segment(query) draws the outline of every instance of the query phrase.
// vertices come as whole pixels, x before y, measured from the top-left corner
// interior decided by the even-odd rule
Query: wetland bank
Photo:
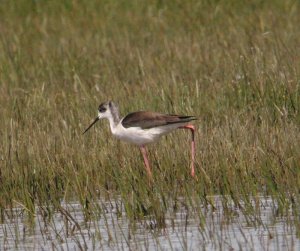
[[[144,250],[194,250],[198,248],[209,250],[295,250],[299,249],[300,126],[300,83],[299,79],[300,37],[300,5],[298,1],[254,1],[246,4],[236,0],[224,1],[75,1],[2,1],[0,5],[0,112],[0,250],[71,249]],[[150,110],[167,113],[194,115],[198,117],[196,139],[196,179],[190,178],[188,171],[190,161],[189,140],[185,132],[175,132],[149,148],[149,154],[153,169],[153,186],[149,186],[139,151],[136,147],[118,141],[111,136],[107,122],[99,122],[89,135],[81,135],[86,126],[96,114],[95,109],[100,103],[109,99],[118,101],[123,115],[135,110]]]

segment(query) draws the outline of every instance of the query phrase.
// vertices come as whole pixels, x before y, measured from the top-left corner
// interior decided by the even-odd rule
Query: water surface
[[[99,201],[101,214],[97,217],[86,218],[81,207],[77,202],[69,203],[62,203],[62,208],[51,217],[46,217],[43,208],[37,208],[35,217],[29,219],[24,208],[16,208],[12,210],[7,210],[4,215],[4,223],[0,225],[0,250],[300,250],[300,242],[296,235],[296,231],[291,221],[292,217],[277,217],[277,206],[271,198],[265,198],[253,199],[252,204],[259,208],[259,214],[250,214],[246,217],[244,212],[233,205],[228,204],[224,209],[221,197],[211,197],[214,202],[214,206],[207,206],[198,211],[194,211],[183,206],[176,210],[166,214],[164,227],[158,225],[157,221],[146,218],[140,222],[127,219],[124,209],[120,209],[121,201]],[[228,218],[228,212],[233,215]]]

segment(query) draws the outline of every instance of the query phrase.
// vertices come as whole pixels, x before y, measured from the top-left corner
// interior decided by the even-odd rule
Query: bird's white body
[[[122,124],[122,119],[116,126],[110,119],[110,128],[113,135],[119,139],[139,146],[146,145],[150,143],[153,143],[159,140],[160,137],[182,126],[187,123],[179,124],[173,124],[165,126],[161,126],[147,129],[143,129],[139,127],[134,127],[124,128]]]

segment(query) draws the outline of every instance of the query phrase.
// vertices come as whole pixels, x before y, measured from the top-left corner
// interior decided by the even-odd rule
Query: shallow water
[[[4,224],[0,224],[0,250],[123,250],[300,250],[300,241],[296,236],[295,228],[289,223],[291,218],[276,217],[277,205],[269,198],[256,198],[253,202],[259,209],[259,215],[245,217],[241,211],[232,205],[224,209],[220,197],[212,197],[215,207],[209,206],[204,207],[199,211],[193,212],[183,207],[166,215],[164,228],[158,227],[156,222],[147,218],[142,222],[132,222],[126,216],[124,210],[120,212],[116,206],[121,204],[103,201],[99,201],[101,208],[101,215],[95,220],[87,220],[84,216],[81,206],[77,203],[62,203],[62,209],[55,213],[50,220],[45,220],[42,208],[37,209],[36,215],[30,223],[24,209],[18,208],[5,212],[4,219]],[[228,211],[232,213],[233,217],[227,217]]]

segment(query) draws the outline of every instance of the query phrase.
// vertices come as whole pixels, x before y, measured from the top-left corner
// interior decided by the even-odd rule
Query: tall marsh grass
[[[151,214],[163,228],[165,211],[172,206],[175,210],[179,198],[184,198],[186,207],[196,211],[199,205],[213,204],[208,195],[224,195],[224,206],[228,196],[248,214],[256,214],[259,210],[246,203],[250,196],[271,195],[279,204],[279,216],[292,212],[299,220],[300,154],[300,83],[299,79],[300,65],[300,6],[298,1],[253,1],[246,3],[239,1],[95,1],[66,0],[62,1],[22,1],[0,1],[0,139],[0,211],[20,204],[30,215],[34,215],[36,206],[41,206],[47,215],[51,215],[54,209],[59,210],[61,201],[79,200],[88,218],[91,210],[95,209],[93,201],[102,196],[112,199],[121,196],[127,215],[132,219],[138,219]],[[154,186],[149,186],[138,148],[118,141],[110,136],[108,124],[104,120],[83,137],[82,132],[95,116],[99,103],[111,99],[118,102],[122,114],[137,110],[152,110],[169,113],[197,115],[196,156],[196,180],[189,177],[189,135],[183,131],[175,132],[149,148],[154,175]]]

